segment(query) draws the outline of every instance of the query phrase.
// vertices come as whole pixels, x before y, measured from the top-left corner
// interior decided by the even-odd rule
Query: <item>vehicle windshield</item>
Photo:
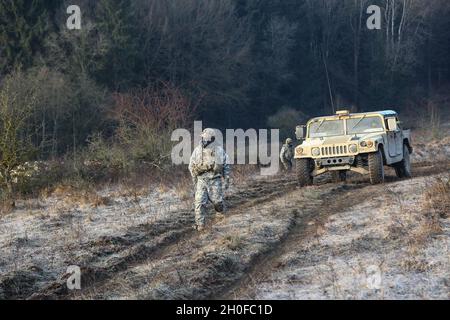
[[[383,126],[381,118],[377,116],[371,116],[367,117],[351,118],[347,120],[347,126],[348,134],[351,135],[356,134],[369,133],[383,131]]]
[[[344,120],[319,120],[310,124],[309,129],[309,138],[317,138],[334,136],[345,135],[344,124]]]
[[[316,138],[329,137],[343,135],[349,135],[370,133],[384,131],[383,122],[381,117],[370,115],[372,116],[365,116],[353,118],[343,119],[327,120],[323,119],[319,119],[313,122],[309,126],[309,138]],[[347,132],[345,132],[345,128],[344,121],[346,121],[346,128]]]

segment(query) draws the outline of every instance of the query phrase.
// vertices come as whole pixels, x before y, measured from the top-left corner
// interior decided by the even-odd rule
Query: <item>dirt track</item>
[[[174,211],[165,219],[156,222],[140,224],[129,229],[121,236],[105,237],[82,244],[82,249],[90,253],[81,255],[67,263],[80,266],[82,270],[82,291],[67,291],[66,275],[61,274],[59,279],[49,281],[36,276],[40,272],[28,273],[17,272],[0,279],[4,298],[59,299],[210,299],[254,297],[253,289],[266,280],[280,267],[280,256],[294,250],[305,239],[319,239],[324,225],[330,216],[348,208],[348,203],[358,203],[385,193],[387,185],[399,182],[389,170],[386,185],[370,186],[364,178],[357,176],[353,177],[345,184],[332,184],[325,178],[312,187],[297,189],[294,179],[286,177],[253,181],[241,187],[228,198],[229,208],[228,215],[222,221],[213,221],[205,231],[199,234],[191,229],[194,214],[189,210]],[[450,167],[448,163],[436,165],[422,163],[414,166],[414,179],[448,171]]]
[[[313,264],[316,269],[319,264],[328,264],[331,258],[340,259],[347,256],[356,256],[360,254],[358,247],[364,247],[363,241],[359,244],[352,243],[344,248],[327,248],[328,244],[320,244],[321,239],[326,232],[325,228],[334,229],[326,225],[332,216],[337,216],[342,212],[352,212],[354,204],[361,204],[370,210],[364,215],[368,216],[380,214],[380,198],[383,202],[398,195],[389,195],[393,191],[390,185],[401,185],[402,181],[394,177],[394,173],[390,171],[387,179],[387,183],[381,186],[371,186],[359,177],[346,184],[342,184],[329,190],[327,184],[317,187],[323,192],[320,198],[323,205],[317,210],[313,210],[298,218],[294,226],[285,239],[276,246],[268,254],[260,256],[241,279],[221,293],[217,298],[224,299],[261,298],[265,299],[308,298],[320,299],[325,297],[314,293],[301,296],[291,295],[287,291],[291,290],[287,284],[277,284],[282,277],[293,279],[304,278],[311,275],[296,274],[295,265]],[[409,182],[427,178],[442,172],[448,172],[450,165],[434,166],[429,163],[421,163],[414,166],[414,176]],[[376,250],[387,251],[392,244],[384,246],[379,244],[387,241],[381,239]],[[328,295],[329,298],[350,298],[334,293],[334,295]],[[270,290],[263,295],[257,293],[265,286]],[[322,255],[327,256],[327,252],[321,252],[324,248],[330,252],[326,262]],[[336,286],[337,279],[330,279],[331,286]],[[444,291],[444,297],[449,285],[446,280]],[[443,269],[449,271],[448,260]],[[409,297],[417,297],[416,293],[411,292]],[[282,294],[272,293],[278,289]],[[448,258],[448,247],[444,251]],[[335,278],[337,274],[331,274],[330,278]],[[419,195],[424,191],[415,190]],[[448,240],[441,243],[444,247]],[[396,203],[387,206],[396,207]],[[368,298],[380,298],[375,295]],[[357,240],[364,240],[365,235]],[[320,250],[313,250],[316,246]],[[313,282],[309,279],[305,282]],[[304,257],[306,261],[301,261]],[[346,277],[341,274],[342,278]],[[349,264],[348,260],[345,264]]]

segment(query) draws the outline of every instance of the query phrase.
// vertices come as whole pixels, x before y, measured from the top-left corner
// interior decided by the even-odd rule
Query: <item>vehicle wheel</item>
[[[383,157],[380,149],[378,152],[370,153],[368,156],[369,172],[370,180],[371,184],[379,184],[384,182],[384,174]]]
[[[411,170],[410,155],[408,147],[405,145],[403,145],[403,160],[394,166],[394,167],[397,177],[402,178],[410,178],[411,176]]]
[[[341,170],[339,171],[334,171],[332,172],[332,176],[333,182],[337,183],[341,182],[345,182],[347,179],[347,171],[345,170]]]
[[[310,159],[296,159],[296,172],[298,181],[300,186],[305,186],[312,185],[313,181],[313,179],[311,175],[311,167],[312,167]]]

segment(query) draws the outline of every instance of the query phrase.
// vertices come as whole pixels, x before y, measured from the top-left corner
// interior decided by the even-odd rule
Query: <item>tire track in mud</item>
[[[212,293],[222,289],[226,285],[238,280],[252,262],[256,256],[263,254],[274,244],[279,242],[292,226],[294,210],[287,209],[280,213],[274,213],[271,202],[283,197],[275,199],[270,195],[266,198],[259,198],[257,202],[249,206],[247,203],[241,207],[230,210],[230,214],[225,218],[201,233],[196,232],[165,248],[156,255],[119,273],[114,275],[110,280],[81,293],[81,298],[89,298],[100,299],[104,298],[113,299],[133,298],[142,299],[208,299]],[[271,220],[284,220],[283,228],[279,229],[277,225],[271,229],[269,224],[257,229],[257,233],[264,233],[257,239],[256,244],[249,242],[247,246],[256,245],[257,250],[237,251],[227,249],[227,232],[245,231],[244,221],[239,220],[237,225],[227,226],[228,221],[248,214],[249,220],[253,221],[257,213],[260,220],[267,222]],[[250,215],[246,212],[250,207],[256,211]],[[72,298],[80,298],[79,294]],[[274,231],[278,229],[278,233]]]
[[[90,251],[90,257],[84,260],[71,262],[70,264],[80,266],[82,275],[82,287],[87,289],[92,286],[107,280],[115,274],[143,261],[150,258],[156,259],[180,241],[188,239],[197,233],[191,226],[194,222],[194,215],[192,210],[183,210],[169,213],[169,218],[161,221],[147,223],[131,228],[123,236],[103,237],[85,244],[82,248]],[[291,178],[283,178],[255,181],[239,188],[245,188],[234,193],[227,197],[228,205],[231,211],[236,207],[252,207],[255,203],[268,201],[279,196],[289,189],[295,186],[296,182]],[[66,286],[67,274],[62,276],[29,296],[14,295],[14,298],[43,299],[61,299],[71,295]]]
[[[85,293],[82,298],[107,299],[122,299],[126,298],[141,299],[209,299],[217,297],[218,293],[227,291],[229,287],[238,282],[257,264],[259,259],[263,259],[275,252],[280,244],[284,243],[295,228],[300,217],[305,220],[316,215],[316,207],[324,205],[330,195],[339,195],[361,187],[357,186],[326,184],[302,189],[293,190],[283,196],[268,202],[255,204],[254,213],[247,217],[248,221],[241,219],[231,228],[227,227],[227,222],[222,221],[215,225],[213,231],[206,234],[195,233],[192,237],[171,246],[162,254],[116,275],[111,280]],[[228,251],[226,240],[228,231],[231,235],[236,232],[243,235],[244,243],[243,247],[237,251]],[[248,215],[245,208],[236,208],[225,220],[232,220]],[[258,227],[253,230],[246,230],[246,222],[254,220],[256,213],[259,219],[257,223]],[[284,202],[287,197],[291,203]]]
[[[365,201],[368,198],[376,198],[385,192],[384,185],[400,181],[394,174],[392,169],[390,175],[386,176],[386,183],[382,185],[372,185],[363,180],[361,176],[349,183],[344,184],[344,191],[337,194],[330,193],[324,195],[324,203],[328,204],[326,207],[312,214],[308,214],[298,219],[291,231],[280,243],[273,247],[268,254],[258,257],[245,275],[237,281],[227,288],[220,292],[211,296],[210,299],[252,299],[254,296],[254,290],[257,284],[269,278],[269,275],[281,267],[281,263],[280,258],[289,252],[293,252],[300,242],[319,236],[319,232],[326,222],[329,217],[344,210],[349,210],[353,205],[348,204],[358,204]],[[429,162],[417,163],[413,165],[413,174],[412,179],[430,175],[448,172],[450,169],[450,162],[434,164]],[[358,190],[358,193],[354,193],[353,190]]]
[[[382,192],[378,189],[374,191],[373,185],[367,184],[361,185],[353,184],[345,184],[340,188],[333,189],[322,197],[323,203],[327,203],[328,205],[313,212],[308,212],[307,214],[297,218],[289,234],[268,253],[256,259],[244,277],[218,294],[211,296],[211,299],[238,299],[242,297],[252,297],[248,291],[256,284],[269,277],[272,272],[280,267],[280,263],[279,258],[288,252],[295,251],[295,247],[303,241],[320,236],[320,230],[330,216],[350,208],[349,203],[358,203],[368,197],[375,197]],[[357,195],[353,192],[358,189]]]

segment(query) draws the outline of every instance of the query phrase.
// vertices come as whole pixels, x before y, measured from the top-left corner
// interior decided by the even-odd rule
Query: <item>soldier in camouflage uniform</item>
[[[197,230],[202,231],[205,225],[206,211],[206,206],[209,200],[213,205],[217,216],[222,217],[225,210],[223,190],[228,188],[229,184],[230,166],[228,162],[228,156],[222,147],[217,145],[213,145],[215,132],[210,128],[204,130],[201,136],[202,139],[200,145],[195,148],[190,160],[189,169],[192,176],[195,190],[195,217]]]
[[[281,149],[280,155],[280,159],[286,171],[290,171],[292,169],[292,165],[294,154],[294,148],[292,139],[288,138],[283,145]]]

